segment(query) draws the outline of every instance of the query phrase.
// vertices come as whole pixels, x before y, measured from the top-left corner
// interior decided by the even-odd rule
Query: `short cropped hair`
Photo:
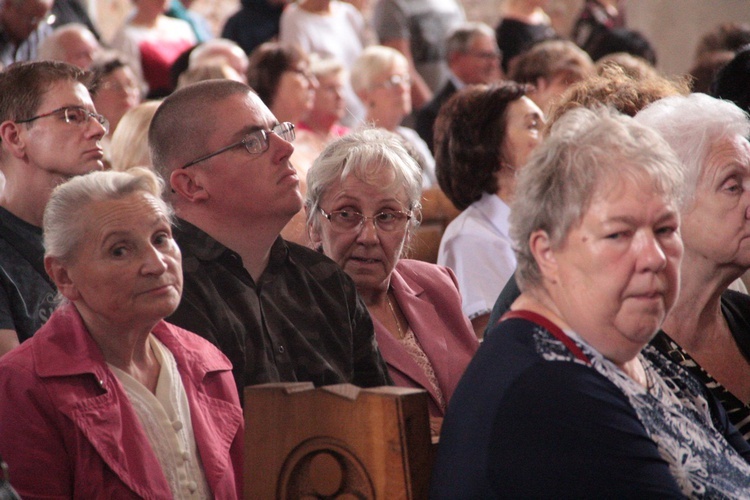
[[[691,203],[699,180],[713,146],[724,138],[730,138],[737,135],[747,138],[750,134],[750,120],[747,114],[731,102],[714,98],[704,94],[694,93],[687,96],[673,96],[656,101],[639,112],[635,117],[637,121],[658,131],[675,152],[684,166],[686,181],[685,189],[686,193],[685,204]]]
[[[508,161],[503,148],[507,127],[507,110],[509,105],[527,94],[529,87],[511,81],[498,85],[475,85],[466,87],[455,94],[441,107],[435,122],[435,155],[437,180],[441,188],[456,207],[462,210],[481,198],[483,193],[496,193],[499,187],[496,174],[502,162]]]
[[[127,172],[105,171],[96,171],[80,176],[75,177],[55,188],[45,209],[43,219],[43,235],[45,251],[45,257],[51,256],[67,263],[74,262],[78,258],[77,251],[84,238],[87,218],[86,212],[91,203],[121,199],[133,193],[143,192],[152,196],[170,223],[172,222],[173,214],[170,208],[160,197],[163,181],[150,170],[143,168],[134,168]]]
[[[396,176],[390,187],[395,191],[404,187],[408,198],[408,210],[418,211],[421,207],[422,170],[404,145],[404,141],[396,134],[380,128],[370,128],[346,135],[328,144],[309,169],[307,175],[306,209],[308,223],[318,230],[319,220],[316,216],[321,200],[333,183],[352,175],[366,183],[383,169],[392,170]],[[418,218],[413,216],[411,227],[416,227]]]
[[[518,265],[516,277],[521,290],[541,286],[542,278],[538,265],[531,251],[530,238],[535,231],[541,230],[547,232],[552,248],[561,248],[570,231],[582,221],[596,193],[618,181],[628,179],[647,182],[679,208],[684,177],[678,159],[657,132],[610,108],[600,107],[594,110],[580,108],[568,112],[555,123],[550,134],[532,154],[528,163],[519,173],[514,200],[511,207],[510,230]]]
[[[457,27],[451,32],[446,40],[446,54],[449,56],[454,53],[462,53],[468,51],[475,38],[479,36],[485,36],[495,40],[496,36],[494,30],[486,24],[481,22],[467,22]]]
[[[16,121],[30,118],[37,114],[45,93],[53,86],[61,81],[76,82],[83,84],[89,90],[91,86],[91,78],[90,74],[70,64],[58,61],[34,61],[16,63],[9,66],[0,73],[0,123],[7,121]],[[25,125],[32,127],[34,121]]]
[[[272,108],[283,72],[295,69],[301,64],[308,64],[308,57],[299,47],[274,42],[266,42],[255,48],[250,55],[247,76],[248,83],[267,106]]]
[[[593,73],[594,67],[591,57],[572,42],[564,40],[547,40],[534,45],[527,51],[514,58],[508,75],[511,80],[521,83],[528,83],[535,84],[538,79],[551,80],[556,76],[562,74],[570,75],[570,80],[580,80]]]
[[[393,48],[380,45],[366,47],[356,60],[351,69],[351,82],[353,90],[359,95],[361,92],[371,90],[378,76],[382,75],[385,71],[394,65],[397,61],[401,62],[408,67],[408,62],[401,52]]]
[[[235,95],[253,93],[252,89],[245,84],[231,80],[207,80],[190,85],[174,92],[164,99],[152,119],[148,134],[148,140],[152,164],[155,170],[168,182],[173,170],[201,155],[206,154],[206,147],[209,133],[214,122],[220,118],[215,115],[214,107],[218,103]]]

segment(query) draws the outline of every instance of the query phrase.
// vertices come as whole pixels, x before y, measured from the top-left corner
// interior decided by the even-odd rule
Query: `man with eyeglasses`
[[[294,125],[278,121],[249,86],[229,80],[211,80],[182,88],[165,99],[154,116],[148,134],[153,164],[169,185],[167,196],[179,219],[174,233],[183,255],[184,290],[181,305],[168,321],[200,334],[220,347],[233,363],[235,379],[242,396],[244,386],[258,383],[309,381],[317,386],[348,382],[365,387],[385,385],[391,383],[376,344],[371,319],[350,278],[334,262],[317,252],[282,239],[279,232],[302,206],[298,175],[288,160],[293,151]]]
[[[470,22],[461,25],[452,32],[447,39],[446,44],[447,60],[450,71],[448,80],[429,102],[417,112],[415,129],[434,154],[434,141],[433,128],[439,111],[442,105],[456,92],[467,85],[498,83],[501,79],[501,72],[500,67],[501,55],[496,40],[494,30],[486,24],[477,22]]]
[[[7,66],[15,62],[36,60],[38,46],[44,38],[50,34],[52,30],[48,23],[51,19],[49,14],[55,0],[0,0],[0,63]]]
[[[44,251],[41,228],[43,212],[52,191],[56,186],[73,176],[103,168],[100,141],[109,128],[106,120],[96,112],[89,93],[87,75],[77,67],[62,62],[42,61],[13,64],[0,73],[0,168],[6,183],[0,194],[0,356],[31,336],[47,321],[55,306],[56,289],[48,277],[43,264]]]

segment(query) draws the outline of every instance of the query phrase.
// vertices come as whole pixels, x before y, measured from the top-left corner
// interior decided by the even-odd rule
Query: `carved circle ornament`
[[[277,490],[278,500],[313,500],[334,499],[338,500],[375,499],[375,492],[372,482],[360,460],[343,442],[329,437],[315,437],[302,442],[289,454],[282,467]]]

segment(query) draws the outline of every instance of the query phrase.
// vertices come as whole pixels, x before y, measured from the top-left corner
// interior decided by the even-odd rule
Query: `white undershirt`
[[[188,399],[173,355],[155,336],[149,335],[149,343],[161,367],[157,383],[155,395],[139,382],[125,372],[110,364],[110,368],[120,381],[137,414],[153,450],[157,457],[175,499],[196,499],[211,498],[211,494],[199,456],[192,427]]]

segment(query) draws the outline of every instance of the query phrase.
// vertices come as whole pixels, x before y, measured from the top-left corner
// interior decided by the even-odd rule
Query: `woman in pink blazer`
[[[368,129],[342,138],[328,145],[308,171],[306,209],[311,242],[323,252],[337,262],[353,279],[373,319],[377,341],[392,378],[398,386],[421,388],[428,392],[433,434],[438,434],[448,401],[479,343],[461,309],[461,299],[453,273],[449,269],[432,264],[401,258],[418,221],[422,182],[420,168],[398,135],[380,129]]]

